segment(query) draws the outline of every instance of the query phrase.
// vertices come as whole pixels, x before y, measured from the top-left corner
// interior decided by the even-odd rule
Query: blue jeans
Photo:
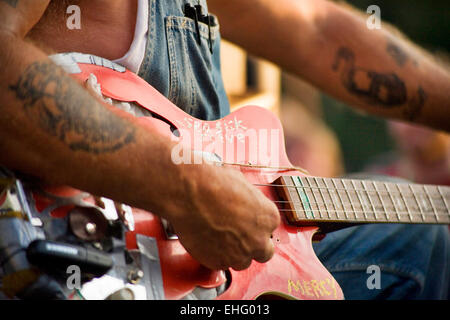
[[[328,234],[325,239],[318,243],[312,244],[318,257],[332,274],[343,290],[346,299],[351,300],[382,299],[449,299],[450,263],[450,243],[448,226],[425,225],[383,224],[381,225],[366,225],[353,227],[341,230]],[[378,266],[380,271],[379,277],[381,285],[377,288],[373,288],[374,271],[368,270],[371,265]]]

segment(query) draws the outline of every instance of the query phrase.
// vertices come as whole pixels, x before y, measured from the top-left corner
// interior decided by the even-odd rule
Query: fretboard
[[[450,224],[450,187],[443,186],[361,180],[311,177],[283,176],[274,183],[282,188],[283,207],[281,211],[285,212],[287,218],[292,222],[311,224],[315,222],[368,223],[408,223],[431,224]]]

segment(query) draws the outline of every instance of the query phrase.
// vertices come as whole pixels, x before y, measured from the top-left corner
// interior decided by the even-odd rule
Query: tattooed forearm
[[[4,2],[15,8],[17,7],[18,0],[0,0],[2,2]]]
[[[365,99],[369,104],[377,104],[386,107],[392,107],[404,104],[407,100],[407,96],[406,87],[403,81],[394,73],[380,73],[360,68],[355,65],[355,54],[349,49],[344,47],[340,48],[336,56],[336,60],[333,66],[334,71],[340,71],[341,77],[341,81],[348,91],[353,94]]]
[[[419,87],[416,94],[409,98],[405,82],[394,73],[382,73],[369,70],[356,66],[355,53],[347,47],[343,47],[338,50],[335,62],[332,67],[334,71],[340,72],[342,83],[348,92],[365,100],[368,104],[380,106],[384,108],[394,108],[403,107],[403,116],[407,119],[412,121],[418,117],[427,99],[426,93],[422,87]]]
[[[22,101],[25,113],[33,120],[38,122],[39,126],[49,134],[56,137],[74,151],[79,150],[96,154],[116,151],[135,140],[135,129],[125,120],[114,114],[95,100],[91,95],[75,82],[62,70],[49,62],[36,62],[28,67],[22,75],[16,85],[9,87],[15,92],[18,99]]]
[[[409,58],[409,57],[405,52],[405,51],[395,44],[391,42],[389,42],[386,49],[389,55],[394,59],[398,66],[402,67],[408,62]]]

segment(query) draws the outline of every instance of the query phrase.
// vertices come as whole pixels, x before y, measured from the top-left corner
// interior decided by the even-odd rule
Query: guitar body
[[[217,158],[241,171],[250,182],[257,185],[268,198],[275,201],[280,199],[275,188],[269,185],[282,175],[302,175],[298,171],[291,169],[277,169],[285,167],[293,168],[287,157],[284,147],[283,129],[277,117],[265,109],[253,106],[244,107],[217,121],[202,121],[192,117],[179,109],[146,82],[129,71],[119,72],[112,69],[88,64],[79,64],[82,73],[73,75],[84,83],[92,73],[97,77],[104,96],[127,102],[134,102],[153,113],[157,118],[140,118],[143,123],[157,129],[161,134],[166,135],[179,142],[180,148],[185,147],[196,152],[204,152]],[[228,288],[217,299],[245,299],[268,298],[309,299],[343,299],[343,294],[338,284],[317,258],[312,247],[312,240],[317,227],[298,227],[289,225],[282,215],[282,222],[273,235],[275,250],[273,258],[266,263],[253,262],[248,269],[241,271],[229,270]],[[136,234],[141,234],[157,239],[166,299],[178,299],[188,294],[197,287],[210,288],[217,287],[226,281],[225,273],[221,271],[212,271],[204,267],[191,257],[178,240],[168,239],[162,224],[158,217],[142,210],[133,209],[135,231],[127,233],[127,245],[129,249],[137,249]],[[187,159],[177,158],[178,154],[176,149],[172,157],[177,161],[182,161]],[[238,162],[249,166],[237,166]]]

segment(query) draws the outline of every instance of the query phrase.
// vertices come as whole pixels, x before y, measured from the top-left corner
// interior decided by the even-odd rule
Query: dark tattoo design
[[[395,44],[391,42],[389,42],[386,49],[389,55],[394,59],[398,66],[402,67],[408,62],[409,58],[409,57],[400,47]]]
[[[17,7],[17,4],[19,0],[0,0],[2,2],[4,2],[15,8]]]
[[[388,108],[403,105],[407,100],[407,93],[405,84],[395,73],[380,73],[355,66],[355,55],[349,48],[341,47],[336,56],[336,60],[333,66],[333,71],[339,71],[341,64],[344,64],[341,73],[341,80],[343,84],[349,92],[362,98],[371,104],[377,104]]]
[[[425,103],[427,99],[427,96],[425,92],[421,86],[420,85],[417,91],[417,96],[413,97],[408,104],[403,112],[405,119],[412,121],[418,118]]]
[[[50,62],[36,62],[28,67],[22,75],[16,85],[10,87],[16,94],[17,98],[23,101],[24,110],[29,117],[38,122],[41,128],[51,135],[56,137],[74,151],[78,150],[96,154],[113,152],[134,141],[135,137],[135,129],[125,120],[114,114],[99,103],[87,92],[80,86],[71,80],[65,72]]]
[[[343,47],[338,50],[335,62],[332,67],[334,71],[338,72],[340,70],[341,79],[342,83],[350,93],[363,99],[370,104],[378,105],[384,108],[391,108],[404,107],[403,116],[407,119],[412,121],[420,115],[421,111],[427,100],[427,95],[423,88],[419,86],[416,95],[409,100],[408,97],[406,86],[403,80],[398,77],[395,73],[380,73],[355,66],[355,54],[349,48]]]

